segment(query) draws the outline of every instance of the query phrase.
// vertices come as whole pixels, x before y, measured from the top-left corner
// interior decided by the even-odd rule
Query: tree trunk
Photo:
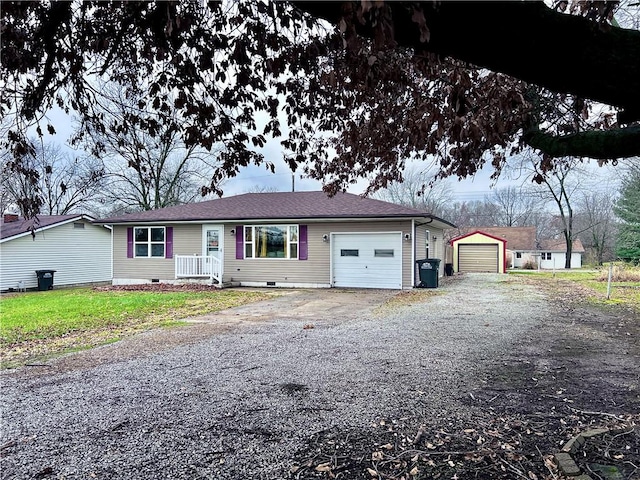
[[[566,252],[565,261],[565,269],[571,269],[572,244],[572,240],[570,235],[565,231]]]

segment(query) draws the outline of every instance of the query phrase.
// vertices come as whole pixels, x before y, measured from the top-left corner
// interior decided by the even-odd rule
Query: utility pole
[[[292,192],[295,192],[295,173],[292,173]]]

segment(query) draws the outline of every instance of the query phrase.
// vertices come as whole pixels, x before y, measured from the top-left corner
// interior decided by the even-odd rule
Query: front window
[[[257,226],[245,226],[245,258],[279,258],[298,259],[298,225],[257,225]]]
[[[542,260],[550,260],[552,259],[551,252],[543,252],[542,255]]]
[[[165,227],[134,227],[134,247],[135,257],[165,257]]]

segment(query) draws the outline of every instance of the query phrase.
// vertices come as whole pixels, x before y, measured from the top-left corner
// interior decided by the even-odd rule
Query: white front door
[[[220,267],[219,272],[223,271],[222,267],[223,255],[223,248],[224,228],[220,225],[203,225],[203,256],[216,258],[219,262]],[[210,262],[206,262],[205,265],[210,265]]]

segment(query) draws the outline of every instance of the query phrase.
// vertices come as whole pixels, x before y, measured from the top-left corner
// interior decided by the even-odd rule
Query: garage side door
[[[332,236],[332,282],[335,287],[402,289],[402,233],[373,233],[371,234],[336,234]]]
[[[458,249],[458,270],[461,272],[486,272],[497,273],[499,257],[498,250],[498,244],[459,244]]]

